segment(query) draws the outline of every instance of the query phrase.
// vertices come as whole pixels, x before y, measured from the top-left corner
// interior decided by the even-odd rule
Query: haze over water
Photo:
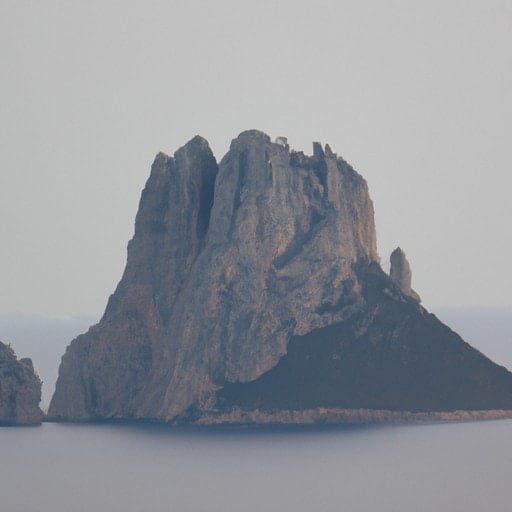
[[[182,429],[144,426],[46,424],[41,428],[4,428],[0,433],[2,510],[13,512],[73,512],[108,511],[112,512],[173,511],[187,512],[334,511],[426,511],[508,511],[512,468],[512,420],[440,425],[314,429]]]

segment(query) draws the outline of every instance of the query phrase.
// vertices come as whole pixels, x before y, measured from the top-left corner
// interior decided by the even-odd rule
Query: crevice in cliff
[[[242,192],[246,182],[246,178],[248,163],[248,157],[247,150],[243,150],[238,156],[236,178],[237,179],[233,196],[233,200],[229,227],[228,232],[228,239],[231,239],[236,225],[237,215],[239,209],[242,203]]]
[[[197,219],[196,234],[199,240],[204,241],[208,232],[214,200],[215,185],[218,172],[218,166],[214,158],[209,164],[205,170],[205,179],[200,190],[200,194],[199,201],[200,201],[198,215]]]
[[[308,230],[304,232],[300,232],[300,228],[296,228],[296,235],[283,253],[275,258],[272,263],[273,266],[277,271],[283,268],[301,253],[306,245],[313,239],[324,226],[326,223],[327,214],[315,210],[311,210],[310,225]]]

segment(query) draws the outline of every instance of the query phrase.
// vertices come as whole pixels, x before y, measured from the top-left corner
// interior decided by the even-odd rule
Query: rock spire
[[[421,300],[419,294],[413,290],[411,286],[412,274],[410,266],[405,254],[399,246],[391,253],[390,260],[390,279],[401,289],[403,293],[411,297],[420,303]]]

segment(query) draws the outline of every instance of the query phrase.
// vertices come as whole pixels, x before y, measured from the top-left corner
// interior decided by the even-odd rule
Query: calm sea
[[[214,430],[180,429],[145,426],[45,424],[42,428],[1,428],[0,433],[0,511],[5,512],[169,512],[282,512],[345,511],[354,512],[511,511],[512,442],[512,420],[488,422],[418,426],[368,427],[328,429],[230,429]]]
[[[146,425],[92,425],[46,424],[39,428],[0,428],[0,512],[278,512],[402,512],[472,512],[512,510],[512,420],[414,426],[377,426],[342,428],[235,429],[180,429]],[[10,341],[20,356],[31,355],[45,382],[44,397],[48,401],[64,345],[75,334],[84,330],[84,320],[49,322],[38,319],[0,319],[0,340]],[[508,312],[452,312],[439,315],[481,350],[508,367],[512,367],[512,315]]]

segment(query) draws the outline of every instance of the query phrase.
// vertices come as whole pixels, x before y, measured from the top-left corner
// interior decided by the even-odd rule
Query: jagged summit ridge
[[[384,298],[368,284],[375,281],[403,308],[421,325],[426,312],[380,269],[376,243],[373,207],[365,180],[329,147],[314,143],[312,156],[291,150],[283,141],[272,142],[268,134],[248,129],[232,141],[228,152],[218,164],[204,138],[195,137],[170,157],[161,153],[156,157],[140,201],[124,274],[109,302],[101,322],[73,341],[63,357],[49,413],[54,418],[79,420],[121,418],[147,418],[165,421],[180,421],[234,406],[266,407],[267,387],[259,401],[241,401],[237,386],[259,382],[288,356],[293,341],[335,326],[352,326],[335,331],[349,337],[380,330],[373,320],[380,317]],[[322,396],[312,393],[319,398],[309,401],[322,407]],[[342,355],[353,344],[342,342]],[[383,326],[385,335],[392,326]]]

